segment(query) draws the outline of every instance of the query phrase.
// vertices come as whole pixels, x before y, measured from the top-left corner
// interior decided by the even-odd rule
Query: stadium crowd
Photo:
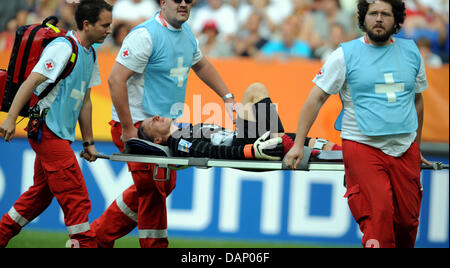
[[[238,57],[249,57],[257,59],[273,58],[281,60],[292,58],[304,58],[325,60],[330,53],[341,43],[353,39],[362,34],[357,25],[356,0],[193,0],[192,14],[189,23],[192,29],[197,36],[203,53],[211,58]],[[449,49],[449,0],[405,0],[407,8],[407,17],[402,29],[397,36],[415,40],[427,65],[431,67],[439,67],[444,63],[448,63]],[[14,42],[15,29],[21,25],[36,23],[51,15],[56,15],[60,20],[58,26],[65,29],[72,29],[76,26],[73,17],[77,0],[0,0],[0,50],[11,50]],[[117,51],[128,32],[135,26],[153,16],[159,8],[159,0],[107,0],[113,6],[113,33],[105,43],[97,47],[101,51]]]

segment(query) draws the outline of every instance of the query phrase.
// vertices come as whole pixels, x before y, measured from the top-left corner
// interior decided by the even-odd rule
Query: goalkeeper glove
[[[245,147],[244,150],[246,158],[252,158],[268,160],[280,160],[284,150],[284,147],[282,143],[282,138],[278,137],[269,139],[271,133],[268,131],[257,140],[254,144],[250,144]]]

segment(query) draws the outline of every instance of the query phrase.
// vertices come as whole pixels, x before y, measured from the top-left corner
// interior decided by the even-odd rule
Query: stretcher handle
[[[101,154],[97,154],[96,156],[97,158],[110,160],[111,157],[108,155]],[[85,152],[83,149],[80,153],[80,157],[83,157],[83,155]]]
[[[170,164],[167,168],[167,169],[177,171],[183,170],[189,168],[189,166],[171,166]],[[102,154],[98,154],[95,156],[99,159],[102,159],[111,160],[111,156]],[[83,155],[85,152],[83,149],[80,153],[80,157],[83,157]]]
[[[433,162],[432,165],[427,165],[423,164],[421,168],[423,170],[438,170],[449,169],[449,165],[448,164],[444,164],[441,162]]]

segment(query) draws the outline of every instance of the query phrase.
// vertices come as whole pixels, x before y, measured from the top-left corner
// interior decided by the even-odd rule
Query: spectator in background
[[[192,29],[192,24],[193,17],[196,17],[196,14],[199,8],[199,3],[203,2],[203,0],[192,0],[192,6],[190,16],[187,22],[191,29]],[[159,0],[154,0],[157,1],[159,2]]]
[[[301,30],[302,34],[313,50],[315,50],[324,45],[330,40],[330,31],[332,23],[338,23],[344,27],[345,31],[349,36],[350,38],[354,38],[355,34],[353,33],[354,25],[353,16],[345,11],[341,9],[339,0],[314,0],[313,6],[314,11],[306,18]],[[315,54],[316,57],[320,58],[321,54]]]
[[[302,18],[311,12],[312,5],[312,1],[314,0],[292,0],[292,15]]]
[[[27,24],[27,20],[29,12],[29,3],[25,0],[0,0],[0,32],[7,30],[7,24],[12,20],[16,21],[9,26],[16,25],[16,27]]]
[[[131,26],[125,23],[120,23],[116,25],[115,25],[110,36],[108,36],[103,45],[100,47],[101,51],[105,51],[116,52],[116,54],[121,47],[123,42],[123,41],[128,34],[131,30]]]
[[[293,14],[293,5],[292,0],[269,0],[270,4],[268,7],[268,13],[272,15],[274,17],[273,20],[277,25],[277,30],[280,30],[282,24],[285,20],[285,19]]]
[[[234,51],[236,56],[247,57],[256,57],[260,52],[260,50],[269,40],[261,36],[259,30],[261,22],[261,15],[257,12],[251,13],[246,22],[240,29],[236,35],[234,42]]]
[[[321,61],[325,62],[330,54],[339,47],[340,44],[344,42],[348,41],[347,35],[346,35],[344,27],[338,23],[334,23],[331,25],[330,32],[330,39],[322,46],[317,49],[316,49],[315,53],[322,56],[320,56]]]
[[[421,38],[416,42],[423,59],[426,66],[429,67],[436,68],[440,68],[442,65],[442,59],[431,51],[431,41],[425,38]]]
[[[238,22],[238,26],[239,28],[246,23],[249,13],[250,6],[248,2],[250,1],[248,0],[228,0],[228,4],[234,9],[237,17]]]
[[[448,22],[446,26],[447,32],[447,37],[445,43],[444,41],[444,46],[442,48],[440,55],[444,63],[449,63],[449,26]]]
[[[159,7],[154,0],[118,0],[114,6],[113,11],[113,18],[114,22],[113,25],[117,25],[121,23],[125,23],[131,26],[132,28],[150,18],[155,14]]]
[[[345,10],[347,13],[352,14],[356,13],[357,11],[357,0],[340,0],[341,9]]]
[[[233,56],[233,48],[231,42],[226,40],[220,40],[218,27],[214,20],[207,20],[203,26],[202,33],[199,37],[199,45],[201,50],[204,55],[208,57],[215,58],[228,57]]]
[[[259,29],[259,33],[261,37],[268,40],[278,33],[280,26],[283,22],[291,13],[291,8],[282,8],[283,3],[278,3],[278,5],[276,1],[271,2],[270,0],[248,0],[249,4],[242,6],[239,12],[239,20],[241,25],[246,22],[249,17],[252,13],[256,12],[260,15],[261,19]]]
[[[7,51],[11,50],[14,44],[15,34],[16,31],[19,26],[27,24],[27,21],[29,13],[29,3],[25,0],[19,0],[15,1],[7,0],[0,0],[0,51]]]
[[[196,35],[200,35],[204,26],[205,22],[210,20],[214,20],[217,26],[219,32],[221,36],[225,40],[232,40],[233,36],[236,34],[238,27],[237,19],[235,10],[230,5],[223,2],[223,0],[207,0],[207,5],[201,6],[199,7],[194,16],[192,16],[192,30]]]
[[[29,1],[30,5],[30,11],[31,11],[28,16],[28,24],[32,24],[41,22],[46,18],[50,16],[57,15],[57,11],[60,4],[66,3],[66,1],[52,0],[41,0],[39,1]],[[73,12],[72,15],[73,17]]]
[[[308,21],[307,21],[311,15],[312,10],[312,6],[313,0],[292,0],[292,16],[293,16],[297,17],[299,21],[300,21],[302,26],[300,27],[299,34],[298,38],[302,40],[309,40],[310,29],[306,29],[305,26]]]
[[[264,57],[283,59],[294,58],[312,58],[312,51],[309,45],[304,41],[298,39],[298,35],[300,26],[298,18],[294,16],[289,16],[284,22],[282,26],[282,40],[274,39],[265,44],[261,49],[261,51]]]
[[[237,12],[242,5],[243,5],[243,1],[239,0],[228,0],[228,4]]]
[[[57,16],[58,16],[60,20],[58,24],[58,26],[66,30],[75,30],[76,28],[76,23],[74,19],[75,10],[76,8],[76,4],[75,2],[71,3],[66,2],[68,1],[64,1],[62,2],[61,2],[58,8],[58,11]]]
[[[14,43],[16,30],[17,28],[17,21],[15,20],[10,20],[7,25],[7,29],[0,33],[0,51],[8,51],[12,50]]]
[[[449,9],[447,0],[442,1],[434,0],[433,1],[427,0],[405,0],[407,9],[406,12],[407,16],[402,30],[396,35],[399,37],[411,39],[417,41],[423,38],[428,39],[431,43],[431,51],[440,56],[448,61],[448,11]]]
[[[118,24],[114,29],[112,34],[113,42],[115,47],[120,48],[126,36],[127,36],[131,29],[129,25],[125,24]]]

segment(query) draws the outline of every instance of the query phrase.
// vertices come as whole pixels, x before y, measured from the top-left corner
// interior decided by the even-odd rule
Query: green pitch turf
[[[249,242],[227,241],[203,240],[192,239],[169,238],[170,248],[293,248],[316,247],[322,247],[324,246],[286,243],[272,243],[268,242],[262,243]],[[65,232],[53,232],[24,230],[10,241],[7,248],[64,248],[69,238]],[[130,235],[122,238],[116,241],[115,248],[140,248],[137,236]]]

